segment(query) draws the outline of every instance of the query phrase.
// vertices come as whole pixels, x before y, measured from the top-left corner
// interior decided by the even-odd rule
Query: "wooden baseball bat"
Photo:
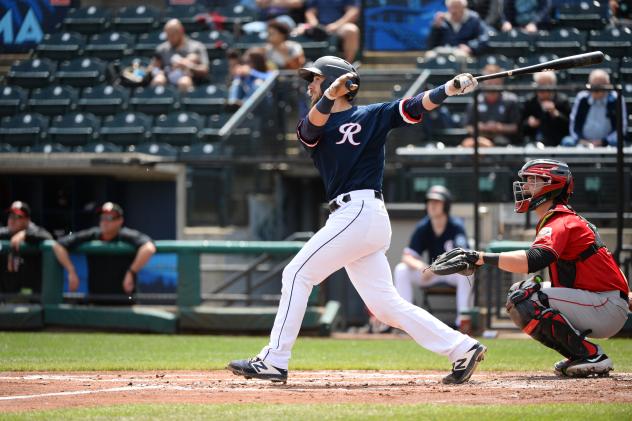
[[[591,65],[601,63],[604,59],[604,54],[600,51],[593,52],[569,56],[533,65],[487,75],[482,75],[474,78],[479,82],[487,80],[535,73],[543,71],[552,71]],[[460,87],[460,80],[454,79],[454,85],[458,90]]]

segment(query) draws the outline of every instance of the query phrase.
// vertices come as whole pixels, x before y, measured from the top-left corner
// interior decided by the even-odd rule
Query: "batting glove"
[[[464,73],[458,75],[446,84],[446,93],[448,96],[461,95],[469,93],[475,90],[478,85],[478,81],[469,73]]]

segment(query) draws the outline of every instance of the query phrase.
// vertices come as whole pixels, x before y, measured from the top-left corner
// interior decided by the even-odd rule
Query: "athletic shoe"
[[[443,384],[460,384],[469,380],[480,361],[484,360],[487,349],[483,344],[477,343],[466,352],[464,356],[453,362],[452,372],[441,380]]]
[[[233,374],[242,376],[248,379],[255,378],[265,380],[269,380],[273,382],[280,382],[287,383],[288,370],[277,368],[270,365],[265,362],[258,357],[255,357],[247,360],[236,360],[229,363],[227,367]]]
[[[613,370],[613,366],[612,362],[606,354],[598,354],[591,358],[584,358],[573,361],[567,364],[566,367],[562,367],[562,372],[565,376],[579,378],[588,377],[590,376],[605,377],[609,376],[609,372]]]
[[[557,376],[561,377],[565,377],[567,376],[564,371],[572,362],[572,360],[570,359],[565,359],[559,361],[554,364],[554,372]]]

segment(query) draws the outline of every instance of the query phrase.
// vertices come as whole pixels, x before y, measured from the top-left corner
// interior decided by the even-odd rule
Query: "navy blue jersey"
[[[331,114],[319,138],[311,142],[301,137],[300,130],[303,120],[299,123],[297,131],[298,137],[310,154],[325,184],[327,200],[331,200],[340,194],[355,190],[370,189],[381,191],[382,187],[385,153],[385,142],[388,132],[393,128],[399,127],[407,123],[414,124],[421,120],[414,119],[404,111],[403,106],[406,100],[397,100],[392,102],[372,104],[365,106],[355,106],[345,111]]]
[[[432,228],[431,222],[429,218],[425,216],[417,225],[411,237],[408,251],[420,258],[426,250],[428,253],[428,263],[432,262],[441,254],[457,247],[468,248],[467,236],[463,225],[461,221],[453,217],[449,217],[444,231],[438,238]]]

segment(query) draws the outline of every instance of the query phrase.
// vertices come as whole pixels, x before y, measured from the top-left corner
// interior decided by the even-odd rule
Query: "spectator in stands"
[[[160,85],[173,84],[181,91],[185,92],[191,90],[195,83],[199,83],[208,79],[209,71],[209,61],[207,51],[203,44],[186,36],[182,23],[176,19],[171,19],[163,27],[167,37],[166,41],[157,46],[154,59],[152,63],[153,73],[152,85]]]
[[[266,56],[268,63],[279,69],[291,69],[295,70],[301,68],[305,62],[305,58],[302,46],[297,42],[288,39],[290,32],[290,28],[285,23],[274,20],[268,23],[268,35],[266,47]]]
[[[551,72],[545,72],[535,73],[533,77],[537,91],[525,102],[522,120],[523,133],[529,142],[540,143],[544,146],[559,146],[563,138],[568,135],[568,129],[570,109],[570,104],[568,98],[563,93],[545,89],[548,87],[555,87],[557,80],[555,73]]]
[[[502,0],[469,0],[468,5],[469,9],[477,13],[487,26],[491,28],[500,29],[500,17]]]
[[[432,49],[426,53],[426,57],[432,57],[438,54],[452,54],[462,57],[469,57],[479,54],[484,51],[487,46],[488,32],[489,28],[487,26],[477,13],[467,8],[467,0],[445,0],[447,12],[437,12],[434,17],[428,40],[428,48]]]
[[[45,240],[52,239],[51,234],[31,221],[31,210],[27,203],[15,200],[7,210],[8,217],[7,226],[0,228],[0,240],[10,240],[10,252],[0,258],[0,293],[17,293],[24,289],[29,289],[34,293],[41,293],[42,263],[41,254],[20,254],[20,246],[25,243],[30,244],[38,244]]]
[[[580,91],[576,98],[570,116],[569,135],[562,140],[562,146],[573,146],[580,145],[589,147],[602,146],[617,146],[616,112],[617,93],[613,90],[599,89],[600,85],[610,85],[610,78],[607,72],[601,69],[596,69],[589,74],[589,86],[598,89]],[[623,134],[627,129],[627,109],[624,101],[622,113]]]
[[[519,141],[519,126],[521,115],[521,111],[517,96],[512,93],[500,90],[492,90],[479,94],[479,126],[479,146],[486,147],[496,146],[517,145]],[[468,132],[473,135],[473,104],[469,104],[466,113],[466,123]],[[504,79],[500,78],[481,82],[484,87],[501,87]],[[503,71],[498,65],[488,64],[483,69],[482,74],[490,74]],[[474,147],[474,139],[470,136],[463,140],[461,145],[467,147]]]
[[[349,62],[353,63],[359,50],[360,44],[360,31],[357,25],[360,15],[360,0],[307,0],[306,5],[305,17],[306,25],[300,25],[297,29],[298,34],[304,33],[308,34],[315,28],[323,27],[327,34],[334,34],[341,38],[343,58]]]
[[[394,284],[399,294],[409,302],[413,302],[413,286],[415,285],[425,288],[446,284],[457,288],[457,307],[456,326],[460,327],[461,313],[470,308],[472,304],[471,287],[470,280],[466,277],[458,274],[445,276],[439,276],[426,269],[431,262],[439,255],[456,247],[468,248],[467,236],[462,221],[449,215],[452,199],[452,195],[448,189],[440,185],[436,185],[429,188],[426,194],[426,215],[417,225],[410,239],[409,245],[404,249],[401,262],[395,267],[393,275]],[[427,253],[427,257],[423,256]]]
[[[88,288],[89,294],[124,295],[129,298],[135,290],[137,274],[145,265],[157,250],[150,237],[138,231],[123,226],[124,222],[124,211],[118,204],[111,202],[106,202],[98,210],[100,217],[99,225],[88,229],[72,233],[58,240],[54,247],[54,251],[59,262],[68,272],[69,289],[74,292],[78,289],[80,281],[77,275],[76,270],[67,251],[89,241],[98,240],[105,242],[122,242],[130,244],[136,248],[136,255],[117,255],[91,254],[87,255],[88,267]],[[122,301],[110,298],[115,304]],[[110,301],[106,299],[98,302]],[[126,302],[131,304],[131,299]]]
[[[501,30],[506,33],[514,28],[518,28],[530,33],[534,33],[541,29],[545,28],[550,24],[551,10],[551,0],[504,0],[501,10]]]
[[[243,31],[249,33],[254,32],[258,33],[267,30],[267,21],[276,20],[285,23],[291,30],[296,28],[297,24],[304,21],[304,0],[241,0],[243,4],[258,11],[257,21],[248,23],[242,26]]]
[[[255,47],[247,50],[242,57],[243,63],[238,65],[233,68],[233,78],[229,88],[228,99],[229,108],[240,107],[246,99],[267,79],[269,75],[264,48]]]

